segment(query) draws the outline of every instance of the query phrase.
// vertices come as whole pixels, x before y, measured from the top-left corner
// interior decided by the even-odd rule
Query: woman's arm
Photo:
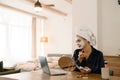
[[[93,73],[97,73],[100,74],[101,72],[101,68],[104,67],[104,60],[103,53],[101,52],[99,53],[95,53],[100,55],[97,55],[97,57],[96,61],[92,62],[94,63],[95,62],[94,66],[93,64],[94,67],[91,67],[91,69]]]

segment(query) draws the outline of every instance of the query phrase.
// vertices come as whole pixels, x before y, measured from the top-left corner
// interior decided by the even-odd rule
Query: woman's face
[[[83,38],[77,35],[77,41],[76,39],[77,46],[80,48],[78,49],[83,49],[86,43],[86,39]]]

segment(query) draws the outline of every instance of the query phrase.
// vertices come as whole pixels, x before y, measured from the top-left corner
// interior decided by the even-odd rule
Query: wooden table
[[[82,77],[82,75],[84,75],[79,72],[69,72],[69,73],[65,75],[53,76],[48,75],[42,72],[42,70],[37,70],[39,71],[25,72],[24,72],[13,74],[1,76],[0,77],[12,78],[20,80],[102,80],[101,77],[101,75],[99,74],[88,74],[88,77]],[[120,80],[120,77],[112,76],[110,76],[110,80]],[[0,80],[13,80],[11,79],[4,79],[0,78]]]

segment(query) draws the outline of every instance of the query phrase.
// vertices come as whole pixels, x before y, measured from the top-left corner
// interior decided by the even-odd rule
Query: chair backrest
[[[0,72],[3,72],[3,61],[0,61]]]
[[[63,56],[72,57],[72,54],[61,54],[55,53],[51,53],[46,56],[48,57],[59,57]]]

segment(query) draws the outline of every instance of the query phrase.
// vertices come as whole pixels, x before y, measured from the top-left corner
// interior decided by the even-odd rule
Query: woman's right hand
[[[78,60],[81,62],[83,59],[84,57],[85,59],[85,55],[83,50],[79,52],[78,56]]]

